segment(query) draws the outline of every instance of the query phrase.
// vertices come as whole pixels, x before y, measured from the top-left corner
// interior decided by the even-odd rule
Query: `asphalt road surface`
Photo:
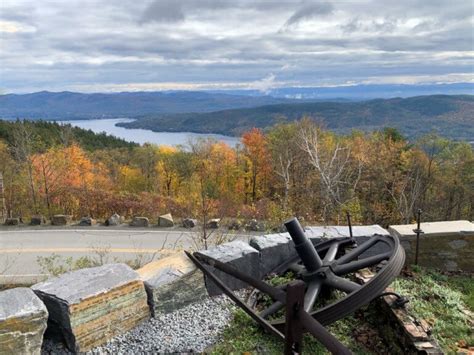
[[[58,254],[61,262],[70,256],[74,259],[84,256],[97,260],[101,258],[106,262],[122,262],[126,260],[138,260],[145,262],[158,258],[162,255],[176,249],[197,249],[196,240],[198,233],[189,230],[169,229],[136,228],[124,227],[113,229],[109,227],[88,227],[80,228],[72,227],[51,229],[45,227],[41,228],[0,228],[0,281],[14,277],[18,279],[29,279],[44,272],[38,263],[38,257],[49,257],[54,254]],[[227,235],[229,238],[247,240],[252,236],[248,234],[241,234],[237,235]]]

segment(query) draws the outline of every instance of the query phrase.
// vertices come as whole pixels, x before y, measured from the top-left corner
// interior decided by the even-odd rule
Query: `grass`
[[[474,347],[474,336],[473,331],[474,321],[472,317],[474,302],[474,281],[472,275],[448,275],[415,266],[410,276],[397,278],[391,285],[395,291],[409,297],[409,312],[420,320],[424,319],[432,328],[432,334],[446,353],[457,353],[459,347],[465,348]]]
[[[246,313],[239,309],[234,314],[234,318],[230,325],[226,328],[219,343],[212,349],[210,353],[215,355],[226,354],[263,354],[267,355],[280,354],[284,353],[284,343],[273,336],[264,332]],[[351,350],[355,354],[368,354],[375,353],[374,348],[385,353],[390,352],[386,344],[384,344],[375,326],[377,315],[373,313],[372,309],[368,308],[360,311],[353,315],[338,321],[329,326],[328,329],[337,339]],[[303,342],[303,353],[310,354],[331,354],[316,339],[309,335],[305,335]]]
[[[409,308],[409,313],[419,319],[423,319],[432,326],[432,334],[446,353],[456,353],[460,347],[466,349],[474,346],[473,323],[472,315],[474,303],[474,284],[472,275],[452,275],[444,274],[431,270],[414,267],[412,272],[405,276],[400,276],[391,285],[396,291],[410,299]],[[386,322],[377,312],[374,307],[370,306],[359,310],[355,314],[340,320],[330,325],[328,329],[332,334],[355,354],[403,353],[403,349],[383,338],[379,331]],[[220,341],[209,353],[214,354],[282,354],[284,349],[284,343],[275,337],[266,333],[246,314],[239,308],[235,313],[234,319],[225,330]],[[303,352],[310,354],[330,354],[314,337],[306,335],[303,344]],[[286,283],[292,275],[283,275],[267,280],[274,286]]]
[[[211,354],[282,354],[284,350],[284,342],[265,332],[243,311],[237,308],[232,323],[225,329],[222,341],[213,348]],[[377,316],[371,307],[361,309],[353,315],[337,321],[328,327],[329,331],[355,354],[365,354],[372,353],[371,348],[386,349],[385,353],[389,352],[378,333],[377,326]],[[303,352],[307,354],[330,354],[314,337],[306,334],[303,341]],[[272,275],[266,281],[273,286],[278,286],[286,284],[295,278],[291,271],[283,275]],[[258,310],[268,307],[272,302],[268,295],[260,295],[258,301]],[[328,302],[333,302],[340,296],[337,292],[332,292]],[[279,310],[271,319],[284,317],[284,310]],[[318,304],[318,308],[324,305]]]

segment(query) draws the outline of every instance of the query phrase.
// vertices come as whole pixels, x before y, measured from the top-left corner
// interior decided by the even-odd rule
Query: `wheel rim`
[[[339,249],[353,243],[351,238],[336,238],[319,243],[314,246],[319,255],[324,255],[323,264],[319,269],[308,274],[303,267],[296,278],[302,278],[308,285],[306,292],[305,304],[308,300],[313,303],[317,300],[321,293],[317,291],[315,295],[311,295],[317,287],[313,285],[320,282],[319,291],[325,286],[340,290],[347,293],[345,297],[319,309],[308,312],[318,321],[324,325],[330,324],[352,313],[361,307],[371,302],[374,298],[378,297],[401,271],[405,261],[405,253],[397,237],[388,235],[375,235],[364,243],[339,257],[337,257]],[[378,265],[383,261],[386,262],[375,275],[363,286],[343,278],[343,276],[361,269]],[[367,258],[356,260],[360,255],[369,250],[379,243],[384,243],[389,246],[390,251],[377,254]],[[301,260],[298,255],[275,268],[272,273],[280,274],[288,270]],[[275,312],[279,307],[278,303],[269,306],[275,309],[266,309],[261,312],[262,317],[266,318]],[[285,319],[277,319],[269,322],[277,328],[284,329]]]

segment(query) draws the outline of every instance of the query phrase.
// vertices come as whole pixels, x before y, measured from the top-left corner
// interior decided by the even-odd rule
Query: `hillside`
[[[307,116],[319,122],[329,129],[339,132],[347,132],[352,129],[371,130],[389,126],[397,128],[408,137],[415,137],[432,131],[436,131],[446,137],[463,140],[473,140],[474,134],[474,96],[466,95],[451,96],[447,95],[432,95],[407,98],[379,99],[360,102],[311,102],[268,105],[252,108],[225,110],[207,113],[189,113],[145,116],[133,122],[119,124],[124,127],[149,129],[155,131],[190,131],[200,133],[216,133],[237,136],[253,127],[265,129],[279,122],[299,120],[302,116]]]
[[[99,149],[120,148],[125,148],[129,149],[138,146],[138,144],[126,141],[122,139],[103,133],[95,133],[90,130],[83,129],[69,125],[61,125],[55,122],[33,121],[24,121],[25,126],[19,121],[4,121],[0,120],[0,143],[3,139],[9,146],[13,145],[14,141],[15,130],[25,127],[28,132],[31,133],[31,142],[34,149],[41,150],[47,149],[54,146],[61,145],[65,140],[77,142],[82,148],[91,151]]]
[[[252,107],[293,101],[282,98],[276,98],[269,96],[261,96],[257,97],[217,93],[195,92],[182,91],[178,92],[134,92],[112,93],[107,94],[101,93],[88,94],[69,92],[50,92],[45,91],[29,94],[12,94],[0,95],[0,118],[44,119],[49,120],[59,119],[63,120],[72,119],[112,118],[121,117],[134,117],[147,114],[164,114],[190,112],[208,112],[227,109]]]

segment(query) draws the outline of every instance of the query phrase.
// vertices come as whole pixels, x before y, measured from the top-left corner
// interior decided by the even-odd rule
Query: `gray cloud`
[[[289,27],[298,23],[301,21],[323,16],[333,13],[334,8],[332,4],[327,2],[317,2],[315,3],[305,3],[285,22],[284,27]]]
[[[249,84],[264,87],[285,83],[289,85],[338,85],[350,82],[383,81],[406,82],[427,81],[432,74],[434,81],[472,80],[473,55],[472,6],[467,2],[410,0],[376,1],[324,2],[308,1],[295,5],[294,1],[211,0],[149,1],[145,3],[129,0],[114,2],[103,0],[83,0],[79,2],[66,2],[62,0],[44,0],[40,2],[25,0],[2,0],[0,15],[0,90],[8,92],[21,92],[47,89],[51,90],[76,89],[91,91],[129,85],[129,89],[171,87],[200,87],[205,84],[229,87]]]
[[[179,2],[174,0],[156,0],[149,5],[145,10],[141,19],[142,22],[176,22],[183,21],[185,17],[184,13],[181,6]]]

